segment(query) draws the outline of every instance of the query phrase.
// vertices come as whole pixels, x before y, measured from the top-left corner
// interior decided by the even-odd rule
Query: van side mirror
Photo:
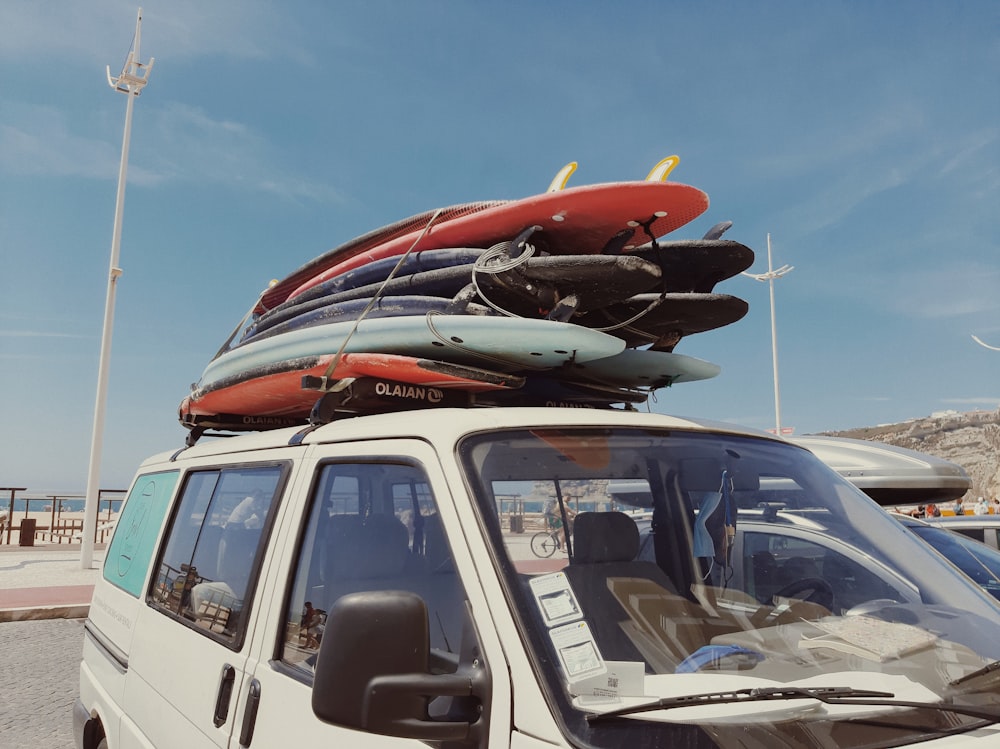
[[[325,722],[384,735],[413,738],[425,741],[478,741],[481,725],[478,712],[467,721],[435,720],[428,715],[428,704],[435,697],[476,697],[484,693],[476,673],[460,664],[455,674],[430,674],[430,652],[427,608],[423,600],[416,594],[406,591],[370,591],[345,595],[330,608],[317,660],[312,695],[313,714]]]

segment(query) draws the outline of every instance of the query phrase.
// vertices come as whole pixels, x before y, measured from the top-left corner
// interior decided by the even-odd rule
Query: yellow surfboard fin
[[[575,171],[578,165],[577,162],[570,162],[560,169],[551,182],[546,192],[556,192],[564,189],[570,177]]]
[[[668,177],[673,170],[679,163],[679,156],[675,155],[671,155],[663,159],[654,166],[644,181],[657,182],[666,181]]]

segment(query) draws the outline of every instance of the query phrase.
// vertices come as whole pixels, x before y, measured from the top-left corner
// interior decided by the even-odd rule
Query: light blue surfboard
[[[621,352],[604,358],[575,362],[565,368],[567,379],[574,376],[584,380],[619,387],[645,387],[658,388],[680,383],[698,381],[713,378],[720,373],[721,367],[714,363],[688,356],[669,352],[638,349],[626,349]]]
[[[370,352],[399,354],[507,371],[554,369],[570,362],[582,362],[610,357],[623,351],[625,343],[619,338],[574,324],[538,319],[434,314],[363,319],[347,343],[344,352]],[[240,345],[219,355],[206,368],[198,384],[202,388],[210,387],[212,383],[250,369],[289,359],[337,353],[355,325],[351,320],[304,328]]]

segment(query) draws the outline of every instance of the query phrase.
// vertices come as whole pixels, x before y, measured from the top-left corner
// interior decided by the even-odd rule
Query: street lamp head
[[[109,86],[120,92],[138,96],[146,84],[155,59],[151,57],[148,63],[143,63],[139,61],[140,52],[141,34],[142,8],[139,8],[137,18],[136,29],[132,47],[129,52],[121,72],[117,78],[112,78],[109,66],[106,66],[106,73]]]
[[[744,271],[740,274],[761,282],[768,281],[779,278],[787,274],[793,270],[795,266],[785,265],[781,267],[765,273],[757,274],[749,273]]]

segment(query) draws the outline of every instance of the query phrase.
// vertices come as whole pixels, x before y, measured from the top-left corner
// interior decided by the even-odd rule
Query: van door
[[[492,695],[486,701],[443,697],[430,702],[429,713],[436,718],[461,721],[479,718],[483,745],[508,746],[511,722],[510,689],[498,638],[490,627],[485,600],[473,574],[470,555],[458,531],[451,496],[433,451],[425,444],[396,441],[382,445],[379,453],[344,456],[344,446],[316,448],[332,456],[316,459],[308,501],[287,536],[291,541],[269,573],[268,590],[274,585],[273,601],[280,602],[260,626],[260,651],[253,652],[253,678],[241,697],[256,705],[256,721],[242,737],[242,746],[280,746],[294,735],[297,742],[328,746],[375,747],[427,746],[413,739],[388,737],[321,722],[312,711],[312,688],[317,654],[324,639],[326,617],[337,600],[351,592],[407,590],[422,596],[428,611],[432,674],[454,672],[462,662],[476,659],[492,682]],[[482,613],[474,622],[471,611]]]
[[[137,617],[126,688],[122,746],[227,747],[235,724],[234,698],[244,686],[247,657],[258,611],[252,604],[278,502],[289,471],[287,463],[271,463],[188,470],[157,556],[145,603]]]

